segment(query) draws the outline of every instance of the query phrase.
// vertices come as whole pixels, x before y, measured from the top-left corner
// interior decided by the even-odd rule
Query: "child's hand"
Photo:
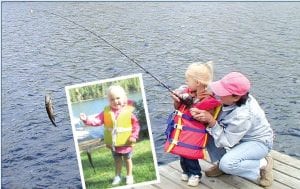
[[[178,96],[174,95],[176,94],[171,93],[171,96],[175,103],[177,102],[178,104],[180,102],[180,98],[179,100]],[[179,94],[174,91],[173,92],[177,94]]]
[[[86,121],[87,119],[87,118],[86,114],[82,113],[80,114],[80,118],[82,121]]]
[[[136,142],[136,138],[132,137],[130,137],[129,140],[131,143],[135,143]]]
[[[174,102],[174,108],[177,109],[178,109],[181,103],[180,102],[181,100],[177,97],[179,96],[174,95],[176,94],[171,93],[171,96]],[[175,91],[172,91],[177,94],[179,94]]]

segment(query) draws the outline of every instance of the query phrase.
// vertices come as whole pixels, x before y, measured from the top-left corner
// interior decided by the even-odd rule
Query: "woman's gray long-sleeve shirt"
[[[235,105],[223,107],[220,115],[218,118],[217,123],[211,128],[207,128],[207,130],[214,139],[216,147],[228,147],[230,148],[242,142],[249,141],[259,141],[265,144],[271,148],[273,141],[273,131],[266,117],[264,112],[256,100],[251,94],[245,104],[239,107]]]

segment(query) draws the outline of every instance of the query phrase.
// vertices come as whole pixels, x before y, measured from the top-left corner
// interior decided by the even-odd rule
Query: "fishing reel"
[[[193,103],[193,101],[194,101],[192,96],[188,96],[188,97],[184,99],[180,99],[182,104],[186,105],[187,107],[191,107]]]
[[[185,106],[189,108],[190,107],[191,107],[194,102],[194,100],[192,96],[188,94],[184,94],[180,96],[178,95],[176,95],[180,100],[181,103],[185,105]]]

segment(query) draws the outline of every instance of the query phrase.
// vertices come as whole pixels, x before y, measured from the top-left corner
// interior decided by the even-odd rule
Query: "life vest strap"
[[[183,126],[183,130],[185,130],[199,133],[206,133],[208,132],[204,129],[199,129],[185,126]]]
[[[206,147],[197,146],[181,142],[176,140],[170,139],[169,138],[169,142],[172,144],[183,147],[195,150],[200,150],[205,148]]]
[[[213,117],[215,120],[217,119],[220,112],[222,108],[221,104],[220,106],[216,107],[215,110]]]
[[[131,128],[117,127],[116,130],[117,133],[126,132],[132,131],[132,128]]]
[[[176,129],[183,130],[183,125],[174,124],[173,127]]]
[[[116,132],[116,133],[127,132],[132,131],[132,128],[116,127],[118,128],[113,129],[115,128],[105,128],[106,130]]]
[[[180,118],[183,114],[181,111],[177,110],[176,111],[175,109],[174,114],[180,116]]]
[[[208,132],[204,129],[199,129],[190,127],[183,125],[174,124],[173,127],[176,129],[187,131],[197,132],[198,133],[206,133]]]
[[[173,117],[172,118],[174,118],[174,116],[178,115],[178,116],[182,117],[182,118],[190,121],[194,120],[194,118],[186,114],[185,114],[178,110],[175,110],[173,113]]]
[[[171,140],[171,143],[175,145],[179,144],[178,143],[178,140]]]

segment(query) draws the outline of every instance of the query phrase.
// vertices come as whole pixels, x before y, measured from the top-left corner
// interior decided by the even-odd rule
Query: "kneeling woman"
[[[240,176],[252,181],[262,186],[270,186],[273,180],[273,176],[272,172],[273,162],[272,158],[268,154],[273,146],[273,132],[263,110],[253,96],[249,94],[250,88],[250,82],[244,75],[238,72],[231,72],[220,80],[210,84],[210,88],[215,95],[219,97],[223,105],[222,111],[216,121],[209,112],[195,108],[191,109],[191,113],[195,119],[207,123],[207,130],[210,135],[207,148],[212,161],[218,163],[205,172],[207,176],[218,176],[224,173]]]

